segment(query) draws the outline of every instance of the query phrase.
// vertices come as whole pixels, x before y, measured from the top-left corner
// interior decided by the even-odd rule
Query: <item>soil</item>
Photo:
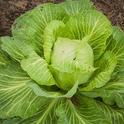
[[[39,4],[47,2],[51,2],[58,3],[64,1],[62,0],[0,0],[0,36],[10,35],[10,31],[11,25],[12,25],[14,20],[19,16],[26,11],[31,9],[38,5]],[[117,25],[121,27],[124,31],[124,0],[93,0],[93,2],[98,10],[102,11],[111,21],[113,25]]]

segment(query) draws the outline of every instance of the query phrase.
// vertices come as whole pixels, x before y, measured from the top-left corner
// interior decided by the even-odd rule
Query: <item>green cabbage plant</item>
[[[2,123],[6,124],[124,124],[124,35],[123,31],[119,28],[111,25],[110,21],[100,12],[96,10],[90,0],[69,0],[59,4],[47,3],[39,6],[17,18],[12,27],[12,33],[11,37],[8,36],[0,38],[0,118],[4,120]]]

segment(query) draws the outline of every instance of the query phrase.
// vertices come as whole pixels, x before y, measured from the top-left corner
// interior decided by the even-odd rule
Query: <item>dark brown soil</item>
[[[10,35],[10,28],[14,20],[19,16],[26,11],[31,9],[37,5],[46,2],[57,2],[57,3],[62,1],[64,0],[0,0],[0,36]],[[108,17],[111,21],[113,25],[119,25],[124,31],[124,0],[93,0],[94,3],[98,10],[103,11],[105,15],[109,16]]]

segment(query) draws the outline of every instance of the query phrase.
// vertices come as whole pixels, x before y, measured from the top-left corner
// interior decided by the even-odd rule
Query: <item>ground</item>
[[[10,35],[11,34],[10,29],[11,25],[12,25],[14,20],[19,16],[26,11],[31,9],[41,3],[48,2],[53,2],[58,3],[64,1],[62,0],[0,0],[0,36]],[[117,25],[121,27],[124,31],[124,0],[93,0],[93,2],[98,10],[102,11],[111,21],[113,25]]]

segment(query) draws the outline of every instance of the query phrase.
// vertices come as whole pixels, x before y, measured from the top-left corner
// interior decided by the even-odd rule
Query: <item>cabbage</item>
[[[90,1],[91,0],[69,0],[59,4],[48,3],[40,5],[17,18],[12,26],[12,36],[0,37],[0,118],[2,119],[1,123],[23,124],[124,124],[124,32],[118,27],[112,25],[105,15],[95,9]]]

